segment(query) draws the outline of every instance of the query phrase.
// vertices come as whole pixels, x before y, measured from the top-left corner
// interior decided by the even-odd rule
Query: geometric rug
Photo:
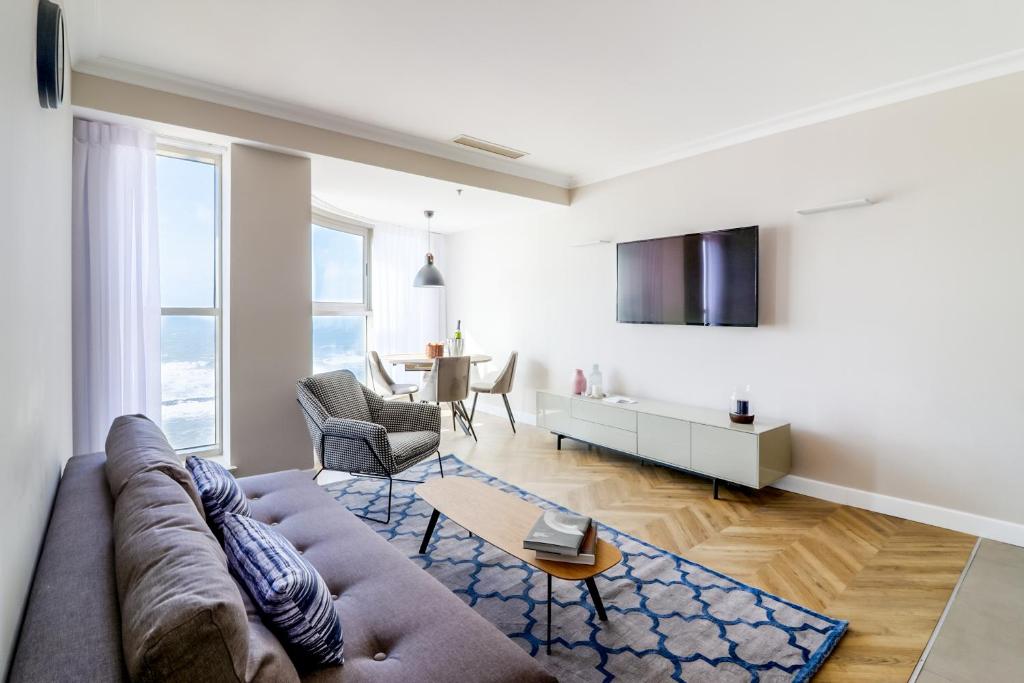
[[[415,485],[395,481],[390,524],[366,521],[374,529],[537,659],[547,670],[563,682],[602,681],[776,682],[809,680],[831,652],[847,627],[847,622],[827,617],[743,583],[605,525],[597,524],[600,537],[620,548],[624,561],[595,579],[608,614],[608,621],[599,621],[584,584],[555,579],[553,585],[552,622],[553,654],[545,655],[546,619],[546,574],[495,548],[441,516],[425,556],[418,551],[432,508],[414,493]],[[353,478],[323,487],[354,513],[386,516],[387,480]],[[444,474],[475,478],[547,509],[565,509],[474,468],[451,454],[444,458]],[[436,462],[428,461],[401,474],[403,478],[424,480],[439,476]]]

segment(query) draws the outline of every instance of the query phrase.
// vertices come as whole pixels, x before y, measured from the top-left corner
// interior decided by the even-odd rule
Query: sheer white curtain
[[[102,451],[109,426],[114,418],[125,413],[142,413],[160,423],[160,307],[158,237],[155,188],[155,144],[152,134],[131,128],[78,119],[74,120],[73,155],[72,257],[73,265],[73,397],[74,451],[80,453]]]
[[[425,261],[428,240],[426,230],[384,224],[373,228],[371,280],[371,324],[369,338],[369,350],[376,350],[380,355],[405,352],[424,352],[427,341],[443,341],[445,335],[441,317],[444,313],[444,288],[417,288],[412,285],[414,277]],[[443,235],[430,234],[430,250],[435,256],[435,262],[441,273],[445,272]],[[418,383],[423,379],[418,373],[406,373],[398,367],[388,369],[395,381]]]

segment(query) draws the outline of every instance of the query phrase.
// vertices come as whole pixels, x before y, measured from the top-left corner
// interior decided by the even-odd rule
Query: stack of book
[[[538,559],[579,564],[592,565],[596,563],[596,545],[597,541],[596,530],[590,517],[568,512],[549,510],[542,513],[523,542],[523,548],[535,550]]]

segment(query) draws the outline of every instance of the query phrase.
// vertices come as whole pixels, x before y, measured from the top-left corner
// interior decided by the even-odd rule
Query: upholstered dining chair
[[[421,400],[438,404],[449,403],[452,409],[453,431],[455,428],[456,415],[464,421],[470,434],[477,440],[471,417],[465,407],[464,400],[468,397],[469,389],[471,360],[470,356],[455,356],[434,358],[431,371],[426,374],[419,396]]]
[[[491,380],[472,383],[471,389],[474,393],[471,415],[471,420],[474,415],[478,397],[481,393],[501,395],[514,433],[516,433],[516,423],[507,396],[512,389],[517,363],[518,353],[514,350],[510,355],[503,369]]]
[[[409,401],[413,401],[413,394],[419,390],[418,384],[400,384],[393,381],[379,355],[376,351],[371,351],[369,355],[369,363],[372,381],[376,391],[389,396],[408,395]]]
[[[358,515],[371,520],[386,523],[390,522],[393,481],[423,483],[415,480],[400,479],[395,476],[436,453],[443,478],[443,468],[440,451],[440,409],[436,405],[385,400],[359,383],[349,370],[341,370],[314,375],[299,380],[296,384],[297,400],[302,410],[320,468],[313,479],[325,469],[345,472],[358,476],[388,479],[388,504],[386,520]]]

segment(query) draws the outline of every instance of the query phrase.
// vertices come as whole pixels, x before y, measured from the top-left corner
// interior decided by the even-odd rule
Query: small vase
[[[595,398],[601,398],[604,396],[603,389],[603,377],[598,364],[594,364],[592,370],[589,380],[589,390],[588,395]]]
[[[582,369],[576,369],[573,381],[573,393],[576,395],[583,395],[586,391],[587,385],[587,381]]]

